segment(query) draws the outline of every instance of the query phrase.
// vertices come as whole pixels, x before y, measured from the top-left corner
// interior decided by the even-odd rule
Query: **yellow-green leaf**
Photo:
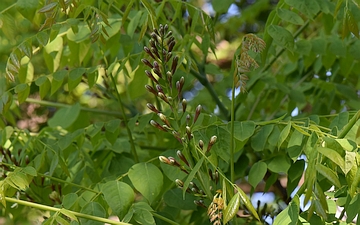
[[[240,205],[240,201],[241,197],[239,193],[239,192],[232,197],[228,205],[224,210],[223,219],[223,224],[225,224],[231,220],[236,214],[238,211]]]

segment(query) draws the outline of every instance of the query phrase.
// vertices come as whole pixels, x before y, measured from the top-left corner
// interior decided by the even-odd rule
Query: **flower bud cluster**
[[[188,170],[182,165],[173,157],[169,156],[170,157],[160,156],[159,157],[160,162],[164,163],[168,165],[174,166],[179,168],[179,169],[187,174],[189,174]],[[185,163],[188,167],[189,165],[187,161],[180,151],[178,151],[177,154],[182,161],[185,162]]]

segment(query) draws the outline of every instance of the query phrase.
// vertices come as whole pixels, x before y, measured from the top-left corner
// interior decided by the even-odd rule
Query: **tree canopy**
[[[1,215],[7,224],[182,224],[356,224],[360,208],[359,184],[360,180],[360,120],[360,42],[359,38],[360,0],[238,0],[187,1],[175,0],[46,0],[3,0],[0,9],[0,162],[1,172],[0,187]],[[250,200],[255,192],[274,193],[274,201],[269,202],[264,198],[256,202]]]

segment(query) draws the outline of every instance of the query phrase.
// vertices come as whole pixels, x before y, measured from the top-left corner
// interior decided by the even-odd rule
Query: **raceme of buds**
[[[144,49],[144,50],[149,56],[155,60],[156,59],[154,55],[152,53],[149,48],[145,46]]]
[[[196,108],[194,119],[194,122],[193,123],[195,124],[200,114],[202,107],[201,105],[198,105]]]

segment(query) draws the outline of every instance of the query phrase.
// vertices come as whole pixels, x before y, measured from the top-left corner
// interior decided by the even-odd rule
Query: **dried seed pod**
[[[193,123],[195,124],[201,112],[202,106],[200,105],[199,104],[196,108],[194,119],[194,122]]]
[[[151,103],[147,103],[147,108],[154,112],[158,114],[159,113],[161,112],[152,104]]]

